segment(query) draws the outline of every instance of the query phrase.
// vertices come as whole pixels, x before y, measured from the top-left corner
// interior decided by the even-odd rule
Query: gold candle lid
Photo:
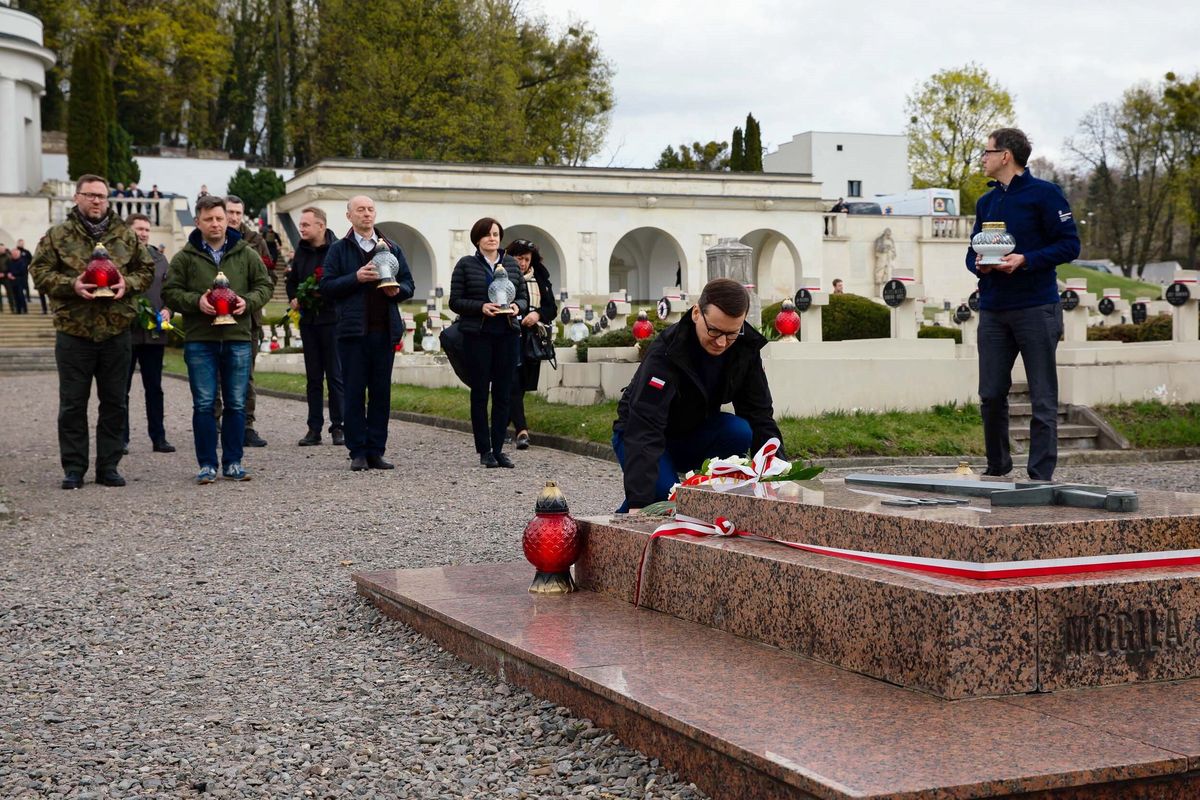
[[[1006,229],[1006,222],[984,222],[981,229],[993,231],[998,230],[1002,231]]]

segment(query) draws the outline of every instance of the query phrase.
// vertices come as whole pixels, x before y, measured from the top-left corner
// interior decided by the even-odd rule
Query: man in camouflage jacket
[[[109,207],[107,180],[96,175],[84,175],[77,180],[75,203],[66,221],[49,229],[39,242],[29,270],[39,291],[51,298],[56,332],[55,352],[60,384],[58,427],[61,462],[65,473],[62,489],[80,488],[89,463],[89,429],[87,416],[92,380],[96,381],[99,409],[97,428],[96,483],[108,486],[126,485],[117,468],[122,455],[126,412],[126,384],[131,354],[129,327],[136,314],[135,294],[142,292],[154,277],[154,260],[135,234]],[[121,276],[112,299],[94,297],[95,285],[82,281],[95,246],[103,244]]]

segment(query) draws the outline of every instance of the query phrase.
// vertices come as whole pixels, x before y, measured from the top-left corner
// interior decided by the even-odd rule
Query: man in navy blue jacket
[[[1031,439],[1027,470],[1033,480],[1051,480],[1057,463],[1057,415],[1058,393],[1055,352],[1064,327],[1057,283],[1056,266],[1079,257],[1080,243],[1070,207],[1059,186],[1034,177],[1026,167],[1032,148],[1024,132],[1010,127],[993,131],[980,158],[992,189],[977,201],[974,236],[985,222],[1003,222],[1016,241],[1015,250],[995,266],[979,265],[980,256],[968,249],[965,266],[979,278],[980,321],[978,330],[979,390],[987,456],[987,475],[1003,476],[1011,471],[1008,394],[1011,386],[1011,370],[1019,353],[1024,363],[1032,404]]]
[[[371,198],[360,195],[348,200],[346,214],[353,227],[346,236],[330,245],[325,258],[323,274],[318,286],[323,297],[335,303],[337,344],[341,364],[344,394],[344,427],[345,443],[350,452],[352,470],[392,469],[395,465],[384,460],[390,412],[391,376],[395,353],[394,346],[403,336],[405,328],[397,305],[413,296],[414,283],[403,252],[395,243],[384,240],[375,228],[376,209]],[[372,262],[374,250],[381,240],[399,262],[396,278],[397,286],[379,287],[380,275]]]

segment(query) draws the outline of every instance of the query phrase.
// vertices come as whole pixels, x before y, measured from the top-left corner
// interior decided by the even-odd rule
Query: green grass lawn
[[[984,454],[979,408],[974,405],[943,405],[926,412],[841,412],[806,418],[784,418],[779,421],[786,451],[792,458],[813,459],[871,455],[889,457],[920,456],[976,456]],[[1098,408],[1098,412],[1140,449],[1200,446],[1200,404],[1174,405],[1147,402]],[[606,444],[611,440],[611,425],[616,416],[615,400],[592,406],[555,405],[532,393],[526,397],[526,410],[535,431]],[[469,392],[464,388],[434,389],[408,385],[393,385],[391,400],[392,409],[469,421]],[[305,377],[297,374],[257,372],[256,383],[263,388],[304,395]],[[187,374],[180,350],[169,349],[163,366],[168,373]]]
[[[1161,287],[1157,284],[1147,283],[1132,279],[1067,264],[1056,267],[1058,279],[1064,281],[1069,278],[1083,278],[1087,280],[1088,291],[1102,297],[1105,288],[1119,288],[1123,299],[1134,301],[1137,297],[1146,296],[1158,300],[1162,295]]]

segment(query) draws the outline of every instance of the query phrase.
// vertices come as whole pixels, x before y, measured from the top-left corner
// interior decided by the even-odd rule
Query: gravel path
[[[354,570],[520,560],[520,535],[544,479],[556,478],[577,515],[608,513],[621,501],[618,467],[606,462],[537,448],[513,455],[517,470],[484,470],[465,434],[394,422],[389,436],[396,472],[351,473],[341,447],[297,448],[306,412],[301,402],[260,397],[258,430],[271,444],[245,456],[253,481],[195,487],[188,386],[166,380],[168,436],[179,449],[174,455],[150,453],[139,386],[133,392],[133,448],[120,466],[129,486],[62,492],[55,428],[57,381],[55,373],[7,375],[0,379],[0,403],[10,421],[0,435],[0,483],[14,518],[0,525],[0,797],[474,797],[587,797],[690,798],[703,796],[652,760],[623,746],[612,734],[459,661],[356,596],[349,575]]]
[[[188,386],[167,380],[168,437],[180,448],[176,454],[152,454],[145,436],[140,388],[134,387],[134,450],[120,466],[130,486],[62,492],[55,434],[57,378],[47,372],[0,379],[0,403],[10,421],[0,439],[0,485],[14,516],[0,528],[0,797],[99,797],[139,796],[456,798],[461,797],[702,798],[696,789],[582,719],[467,666],[357,597],[348,575],[354,570],[519,560],[520,533],[544,478],[557,478],[577,515],[607,514],[621,500],[617,465],[540,448],[513,454],[518,470],[482,470],[466,434],[393,422],[390,454],[404,469],[351,474],[340,447],[296,448],[305,424],[302,402],[261,397],[259,430],[272,444],[245,456],[253,481],[195,487]],[[1200,491],[1200,471],[1191,463],[1062,469],[1061,478]]]

